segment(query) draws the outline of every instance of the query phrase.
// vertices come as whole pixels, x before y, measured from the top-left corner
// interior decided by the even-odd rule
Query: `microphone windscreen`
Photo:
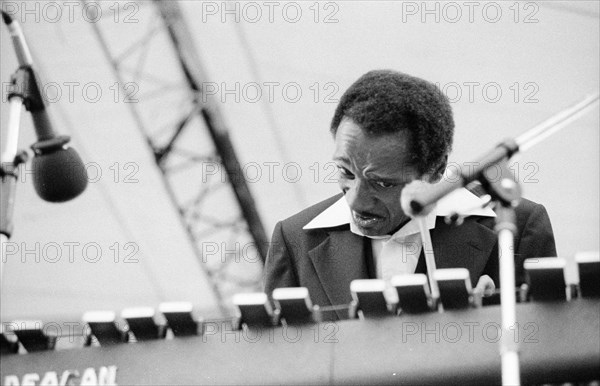
[[[64,202],[75,198],[85,190],[88,180],[85,166],[78,154],[73,148],[68,147],[66,148],[59,148],[52,151],[41,153],[36,153],[32,161],[33,171],[33,181],[36,192],[43,200],[51,202]]]
[[[435,206],[435,202],[426,204],[426,206],[423,206],[420,201],[416,201],[422,196],[430,192],[434,185],[422,180],[414,180],[406,185],[403,189],[401,193],[400,201],[403,212],[407,215],[414,218],[419,215],[426,215],[433,210]]]

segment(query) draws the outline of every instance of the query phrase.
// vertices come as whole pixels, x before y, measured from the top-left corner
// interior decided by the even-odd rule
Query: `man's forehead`
[[[359,144],[355,146],[346,146],[343,144],[337,147],[333,157],[335,161],[340,162],[354,169],[355,172],[359,172],[368,178],[386,180],[410,180],[415,178],[415,170],[410,164],[410,157],[406,150],[406,146],[390,146],[389,142],[385,142],[383,146],[368,146]]]
[[[351,142],[352,145],[358,145],[364,148],[374,147],[382,149],[385,148],[396,148],[401,147],[408,148],[408,143],[410,135],[408,130],[401,127],[399,127],[397,132],[388,132],[376,133],[365,131],[360,125],[355,123],[351,118],[344,118],[336,131],[334,138],[336,144],[347,142]]]
[[[366,133],[357,126],[344,125],[340,125],[335,137],[335,153],[340,156],[346,156],[348,155],[372,158],[391,156],[401,153],[406,154],[409,150],[409,135],[404,131],[393,133],[371,134]]]
[[[418,173],[414,167],[408,164],[401,158],[398,162],[382,163],[375,162],[367,165],[362,169],[362,174],[367,178],[373,180],[396,182],[409,182],[418,177]]]

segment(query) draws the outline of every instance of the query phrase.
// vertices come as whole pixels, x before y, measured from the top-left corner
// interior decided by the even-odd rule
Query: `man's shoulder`
[[[516,209],[523,212],[529,213],[536,210],[543,208],[543,205],[530,200],[525,198],[521,198],[518,205],[517,205]]]
[[[543,205],[530,200],[525,198],[521,198],[518,205],[514,208],[517,216],[528,216],[532,213],[538,211],[546,212]],[[483,187],[478,182],[467,187],[470,192],[479,197],[487,194]]]
[[[540,219],[541,218],[550,220],[549,219],[548,213],[543,205],[527,199],[522,198],[519,203],[515,209],[518,224],[527,223],[532,218]]]
[[[540,204],[525,198],[521,198],[518,205],[515,208],[515,212],[519,215],[523,216],[527,216],[533,212],[545,209],[544,208],[543,205]],[[479,197],[483,196],[487,193],[482,186],[478,183],[469,185],[467,188],[471,193]]]
[[[297,213],[281,221],[284,229],[289,230],[301,229],[312,220],[321,213],[331,206],[336,202],[342,197],[341,193],[335,195],[313,205],[304,209]]]
[[[522,230],[526,224],[532,221],[532,219],[544,220],[549,222],[549,217],[547,211],[543,205],[530,200],[529,199],[521,198],[518,205],[514,208],[518,230]],[[491,217],[480,217],[476,216],[472,219],[488,226],[490,229],[494,229],[495,218]]]

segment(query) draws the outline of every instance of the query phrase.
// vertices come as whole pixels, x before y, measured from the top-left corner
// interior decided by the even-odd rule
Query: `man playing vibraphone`
[[[306,287],[314,304],[324,306],[348,304],[351,300],[350,282],[355,279],[378,278],[387,280],[398,274],[425,273],[426,267],[418,224],[403,212],[400,202],[401,192],[406,185],[416,180],[434,183],[442,179],[452,145],[454,125],[450,102],[433,83],[392,70],[370,71],[357,80],[342,96],[331,123],[335,149],[333,159],[339,170],[339,185],[342,192],[276,224],[265,267],[264,286],[267,294],[280,287]],[[490,294],[499,283],[498,242],[493,230],[495,213],[490,207],[482,208],[480,198],[466,189],[460,189],[439,202],[425,219],[430,232],[437,268],[467,268],[476,292]],[[542,205],[523,199],[516,209],[517,225],[515,249],[516,285],[524,283],[523,261],[528,257],[556,256],[555,242],[548,214]],[[466,216],[461,226],[447,225],[442,218],[456,211]]]

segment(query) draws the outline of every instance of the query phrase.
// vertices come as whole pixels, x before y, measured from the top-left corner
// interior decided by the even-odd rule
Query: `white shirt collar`
[[[446,216],[454,213],[458,213],[466,217],[473,216],[496,217],[495,213],[490,207],[481,208],[482,203],[481,199],[466,189],[462,188],[456,190],[439,200],[436,206],[426,218],[428,229],[433,229],[435,225],[436,216]],[[354,225],[352,221],[351,212],[345,197],[341,198],[317,216],[302,228],[305,229],[314,229],[334,227],[343,225],[350,224],[352,233],[363,235]],[[414,218],[392,236],[392,238],[402,237],[419,232],[419,227]],[[384,239],[389,238],[389,236],[368,236],[375,239]]]

